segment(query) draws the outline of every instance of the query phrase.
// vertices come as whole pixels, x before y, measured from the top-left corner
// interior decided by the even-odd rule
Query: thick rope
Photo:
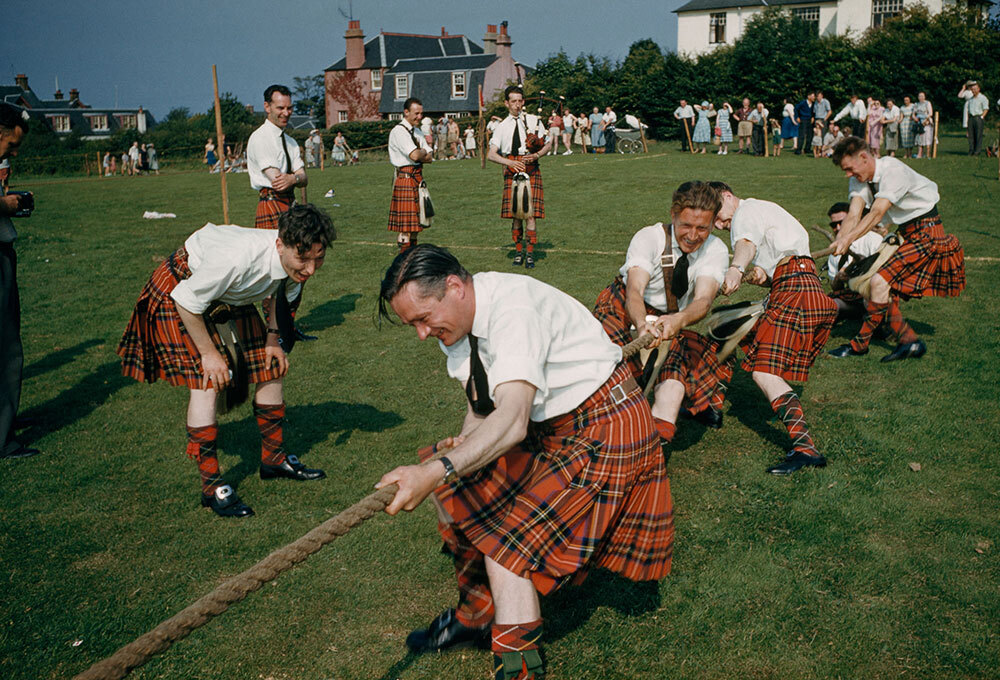
[[[75,676],[73,680],[119,680],[129,674],[132,669],[143,665],[154,656],[167,650],[177,641],[186,637],[193,631],[224,612],[232,605],[292,568],[331,542],[385,509],[390,504],[398,490],[398,485],[392,484],[380,489],[337,514],[295,541],[275,551],[245,571],[231,578],[174,616],[160,623],[157,627],[116,651],[113,655],[92,665],[89,669]],[[652,335],[647,333],[623,347],[623,358],[627,358],[652,341]]]

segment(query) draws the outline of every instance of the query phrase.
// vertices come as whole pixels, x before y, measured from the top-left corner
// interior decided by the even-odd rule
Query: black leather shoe
[[[294,329],[295,333],[296,341],[314,341],[319,338],[316,336],[307,334],[303,331],[296,325]]]
[[[524,257],[522,253],[517,253],[513,259],[512,266],[521,266],[524,261]]]
[[[687,408],[680,409],[680,416],[684,418],[694,420],[709,428],[718,429],[722,428],[723,418],[723,414],[719,411],[710,407],[693,415]]]
[[[867,348],[862,352],[855,351],[850,344],[844,344],[828,352],[829,355],[835,357],[840,358],[862,356],[868,353],[869,350]]]
[[[210,507],[219,517],[246,517],[254,515],[254,511],[240,500],[232,487],[227,484],[215,488],[212,495],[202,495],[201,501],[202,507]]]
[[[262,463],[259,470],[260,478],[263,479],[286,478],[301,481],[306,481],[322,479],[326,476],[324,471],[319,469],[310,469],[305,467],[295,455],[286,455],[285,461],[278,465],[267,465]]]
[[[31,448],[18,444],[17,447],[0,454],[0,458],[7,459],[14,459],[31,457],[40,453],[40,450],[36,448]]]
[[[826,458],[820,455],[814,456],[798,451],[792,450],[787,453],[784,461],[777,465],[768,468],[767,472],[775,475],[788,475],[804,467],[826,467]]]
[[[927,349],[923,341],[918,339],[917,341],[910,343],[899,343],[893,352],[881,359],[882,363],[911,358],[920,358],[926,353]]]
[[[525,269],[531,269],[535,267],[535,261],[532,255],[528,254],[525,259]]]
[[[487,648],[489,639],[490,626],[486,626],[482,628],[470,628],[463,625],[455,615],[455,609],[451,608],[446,610],[433,620],[428,628],[415,630],[408,635],[406,642],[409,649],[415,653],[420,653],[449,650],[472,646]]]

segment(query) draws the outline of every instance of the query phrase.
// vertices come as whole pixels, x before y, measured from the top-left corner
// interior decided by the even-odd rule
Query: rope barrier
[[[395,496],[399,486],[392,484],[379,489],[324,522],[293,542],[276,550],[250,568],[219,585],[212,591],[156,627],[74,677],[74,680],[119,680],[194,631],[284,572],[289,570],[326,545],[361,524],[386,508]],[[651,342],[653,336],[647,333],[623,347],[623,358],[628,358]],[[441,450],[434,458],[444,454]]]

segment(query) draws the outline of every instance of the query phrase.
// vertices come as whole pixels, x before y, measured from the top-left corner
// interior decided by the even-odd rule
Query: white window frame
[[[904,8],[904,0],[872,0],[872,27],[879,27],[888,19],[900,14]]]
[[[820,18],[820,6],[810,6],[808,7],[804,7],[794,8],[791,10],[793,15],[801,19],[807,23],[814,25],[816,28],[817,35],[819,34]]]
[[[49,116],[53,130],[58,133],[65,133],[71,131],[71,121],[69,115],[58,114]]]
[[[348,122],[348,111],[344,110],[337,110],[338,119],[338,123],[343,123]]]
[[[396,75],[394,80],[395,92],[395,99],[400,100],[408,98],[409,94],[409,79],[408,75]]]
[[[120,126],[123,129],[133,129],[138,127],[137,114],[119,114],[117,117],[119,118]]]
[[[468,95],[467,79],[467,72],[463,71],[453,71],[451,74],[451,99],[466,99]],[[458,91],[460,87],[462,91]]]
[[[371,91],[380,91],[382,88],[382,73],[380,69],[376,69],[371,71]]]
[[[401,113],[392,113],[388,114],[388,120],[393,121],[399,121],[403,120],[403,114]]]
[[[87,116],[92,131],[107,131],[110,129],[107,114],[93,114]]]
[[[726,26],[727,12],[719,12],[717,13],[710,13],[709,20],[710,18],[709,44],[726,44]],[[721,27],[721,40],[719,40],[719,30]]]

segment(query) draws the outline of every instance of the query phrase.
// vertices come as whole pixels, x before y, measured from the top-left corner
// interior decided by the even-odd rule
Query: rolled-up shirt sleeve
[[[659,264],[659,256],[664,247],[655,239],[655,234],[643,229],[634,235],[628,247],[625,263],[620,272],[627,275],[628,269],[639,268],[643,270],[652,278]]]

